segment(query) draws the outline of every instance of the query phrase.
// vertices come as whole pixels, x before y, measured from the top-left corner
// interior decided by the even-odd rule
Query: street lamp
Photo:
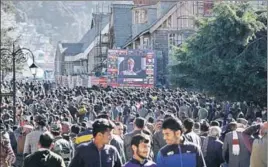
[[[0,68],[3,60],[3,63],[7,64],[11,63],[11,59],[12,61],[13,80],[13,93],[12,91],[13,97],[13,120],[14,126],[16,123],[16,69],[16,63],[26,63],[30,55],[31,59],[32,57],[33,63],[31,66],[34,66],[31,68],[36,70],[37,66],[34,64],[35,62],[34,56],[30,49],[24,48],[20,48],[16,49],[15,46],[15,42],[13,42],[12,46],[12,50],[5,48],[1,48],[0,51],[1,51],[0,58]],[[0,93],[1,98],[2,98],[1,91]],[[0,69],[0,71],[2,71],[2,69]]]
[[[37,68],[38,68],[34,63],[34,61],[30,67],[29,67],[34,78],[34,80],[35,80],[37,72]]]

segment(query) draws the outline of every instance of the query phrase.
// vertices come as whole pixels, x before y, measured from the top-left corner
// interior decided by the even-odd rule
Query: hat
[[[60,124],[52,124],[51,127],[51,132],[60,132],[62,127]]]

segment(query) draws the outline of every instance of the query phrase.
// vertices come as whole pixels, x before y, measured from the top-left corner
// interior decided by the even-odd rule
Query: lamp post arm
[[[3,48],[1,49],[0,50],[1,53],[4,51],[9,53],[8,54],[12,55],[12,53],[9,49]],[[2,55],[3,54],[1,54],[1,55]]]
[[[19,53],[23,53],[23,51],[26,51],[30,53],[33,60],[33,62],[35,62],[35,58],[31,50],[26,48],[22,48],[18,49],[16,52],[15,50],[15,55],[17,55]]]

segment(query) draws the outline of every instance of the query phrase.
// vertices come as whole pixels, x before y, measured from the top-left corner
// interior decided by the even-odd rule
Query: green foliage
[[[267,10],[259,11],[254,10],[249,4],[235,5],[226,3],[222,3],[215,6],[213,10],[213,17],[202,19],[199,23],[199,30],[182,45],[178,48],[176,48],[175,55],[179,64],[169,67],[172,73],[171,80],[173,84],[183,87],[192,87],[201,89],[222,99],[237,100],[250,100],[265,104],[267,94],[266,87],[267,61],[266,57],[267,53]]]

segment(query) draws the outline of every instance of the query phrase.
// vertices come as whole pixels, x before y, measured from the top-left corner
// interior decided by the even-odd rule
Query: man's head
[[[212,126],[209,128],[209,132],[208,135],[212,137],[220,137],[221,133],[221,128],[218,126]]]
[[[39,145],[38,143],[39,148],[43,148],[50,149],[52,148],[53,144],[52,144],[54,139],[52,134],[48,132],[46,132],[42,134],[41,135],[39,139]]]
[[[129,59],[128,60],[128,70],[133,71],[133,69],[135,65],[135,61],[131,58]]]
[[[143,160],[147,158],[148,158],[150,150],[150,140],[148,136],[144,134],[139,134],[132,137],[131,143],[131,147],[133,152],[134,158],[136,158],[138,160]]]
[[[60,135],[62,131],[62,127],[61,124],[57,123],[51,125],[51,130],[50,130],[54,137],[55,136],[59,136]]]
[[[220,124],[218,121],[212,121],[210,124],[210,126],[218,126],[219,128]]]
[[[210,127],[208,122],[207,121],[203,121],[200,126],[200,127],[201,132],[205,133],[203,132],[208,132],[209,131],[209,127]]]
[[[62,122],[61,126],[62,124],[62,133],[65,134],[71,133],[70,132],[70,130],[71,126],[69,122]]]
[[[169,118],[165,120],[164,121],[162,125],[162,130],[164,139],[168,145],[177,144],[180,142],[180,138],[182,134],[182,129],[183,129],[181,121],[175,118]]]
[[[43,115],[38,115],[36,116],[35,116],[34,120],[37,126],[46,126],[46,117]]]
[[[93,124],[93,134],[94,140],[95,140],[103,144],[108,144],[111,139],[111,131],[114,127],[114,124],[109,120],[101,118],[102,119],[97,119]]]
[[[194,125],[194,121],[190,118],[188,118],[184,120],[183,123],[184,127],[186,130],[187,131],[192,131]]]
[[[145,126],[145,119],[141,117],[139,117],[135,119],[134,123],[135,129],[143,129]]]
[[[113,131],[113,134],[120,136],[123,135],[124,127],[122,123],[120,122],[116,122],[115,125],[115,127]]]

